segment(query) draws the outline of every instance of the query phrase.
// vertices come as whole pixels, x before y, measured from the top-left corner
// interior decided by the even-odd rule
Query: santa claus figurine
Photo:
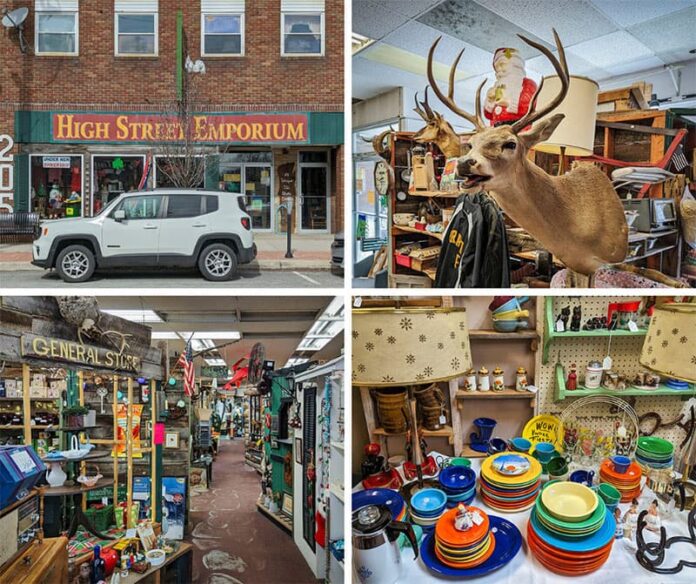
[[[484,106],[484,115],[490,121],[492,126],[514,122],[526,114],[529,109],[531,100],[537,88],[537,84],[531,79],[526,76],[524,60],[516,49],[510,48],[500,48],[495,51],[493,62],[496,78],[495,84],[488,90]]]

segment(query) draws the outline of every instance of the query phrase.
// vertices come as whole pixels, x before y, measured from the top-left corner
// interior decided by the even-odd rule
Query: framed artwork
[[[294,516],[293,515],[293,496],[287,493],[283,493],[282,504],[282,512],[290,517]]]
[[[165,443],[163,447],[173,449],[179,448],[179,432],[166,432],[165,437]]]
[[[295,440],[295,461],[296,463],[301,465],[303,463],[302,440],[302,438],[296,437]]]

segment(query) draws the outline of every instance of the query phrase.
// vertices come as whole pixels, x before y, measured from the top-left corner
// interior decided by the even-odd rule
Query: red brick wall
[[[31,50],[22,56],[15,33],[1,27],[0,34],[0,107],[23,102],[27,104],[60,104],[64,110],[71,104],[86,106],[113,104],[115,110],[127,105],[146,106],[153,111],[164,103],[170,103],[176,97],[176,13],[182,9],[189,56],[194,60],[200,58],[200,0],[159,0],[159,57],[115,57],[114,52],[114,0],[89,0],[80,2],[79,21],[79,57],[33,56],[34,36],[34,0],[10,0],[7,7],[29,6],[30,13],[25,25],[25,35]],[[208,73],[196,76],[201,104],[210,104],[229,111],[247,109],[296,109],[320,111],[343,111],[343,47],[344,43],[343,0],[325,0],[325,57],[280,57],[280,0],[247,0],[245,30],[245,57],[204,58]]]

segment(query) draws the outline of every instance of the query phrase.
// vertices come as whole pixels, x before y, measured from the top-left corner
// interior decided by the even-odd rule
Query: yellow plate
[[[548,512],[555,517],[563,521],[572,522],[580,522],[590,517],[597,507],[598,501],[596,493],[591,489],[582,484],[568,481],[554,483],[542,490],[541,501]]]
[[[496,471],[492,467],[493,461],[500,456],[509,455],[509,452],[502,452],[488,457],[484,459],[481,465],[481,474],[488,480],[493,483],[504,485],[516,485],[528,483],[533,483],[541,473],[542,467],[539,461],[525,453],[516,452],[515,455],[518,455],[528,460],[530,464],[529,470],[523,474],[515,476],[504,475]]]
[[[549,414],[542,414],[534,417],[528,421],[521,435],[532,443],[532,447],[530,450],[530,455],[534,451],[536,444],[542,442],[548,442],[554,444],[557,451],[563,452],[563,429],[560,419]]]

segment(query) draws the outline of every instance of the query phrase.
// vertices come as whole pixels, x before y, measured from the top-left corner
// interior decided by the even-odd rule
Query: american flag
[[[190,397],[194,394],[195,380],[195,372],[191,344],[190,339],[184,351],[181,354],[177,363],[179,365],[183,368],[184,386],[185,394]]]
[[[152,166],[152,152],[149,152],[147,155],[142,175],[138,186],[138,190],[143,190],[146,186],[148,178],[151,172]]]

